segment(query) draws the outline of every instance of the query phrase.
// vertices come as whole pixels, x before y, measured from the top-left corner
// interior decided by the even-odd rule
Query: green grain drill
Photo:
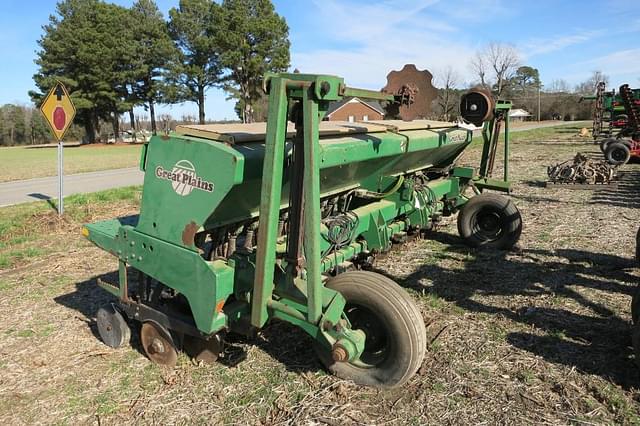
[[[175,366],[178,349],[206,362],[222,357],[226,333],[255,334],[271,320],[287,321],[307,332],[321,361],[330,372],[364,385],[392,387],[405,383],[419,368],[426,350],[425,326],[419,309],[406,291],[389,278],[371,271],[376,255],[432,228],[441,217],[457,214],[460,236],[472,246],[505,249],[514,245],[521,232],[520,212],[508,198],[486,190],[508,192],[508,102],[495,101],[482,90],[471,91],[462,99],[461,112],[467,121],[483,126],[483,152],[479,170],[456,166],[456,161],[472,141],[472,131],[451,123],[395,120],[354,123],[322,121],[330,103],[352,96],[381,101],[394,111],[409,108],[420,96],[410,83],[393,93],[348,88],[338,76],[298,74],[271,74],[264,79],[269,99],[267,123],[178,127],[173,134],[153,137],[142,151],[140,166],[145,173],[140,214],[86,225],[82,231],[89,240],[118,258],[119,283],[97,282],[118,299],[97,311],[97,326],[104,342],[114,348],[126,343],[130,335],[129,323],[139,322],[142,347],[152,361]],[[496,179],[491,177],[501,134],[505,134],[503,175]]]

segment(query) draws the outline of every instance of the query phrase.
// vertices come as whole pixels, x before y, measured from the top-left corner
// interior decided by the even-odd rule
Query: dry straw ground
[[[519,134],[512,154],[514,200],[522,212],[525,228],[518,248],[508,253],[470,250],[461,244],[455,233],[455,221],[448,218],[429,240],[413,242],[379,261],[377,268],[405,286],[422,308],[430,336],[429,350],[419,373],[403,389],[384,391],[360,387],[324,374],[304,333],[284,324],[272,324],[253,342],[235,339],[230,350],[247,349],[247,359],[236,367],[196,365],[182,355],[176,370],[164,370],[150,363],[141,353],[136,332],[129,347],[113,351],[98,341],[94,313],[110,297],[95,286],[98,275],[114,280],[115,260],[79,238],[79,222],[136,211],[136,198],[128,196],[78,199],[70,208],[71,218],[59,224],[51,213],[5,210],[0,214],[25,219],[25,226],[5,226],[0,249],[6,260],[0,275],[0,424],[121,424],[125,423],[298,424],[584,424],[639,423],[640,370],[635,366],[629,340],[630,296],[638,282],[633,257],[635,232],[639,224],[640,166],[628,165],[617,190],[575,191],[542,188],[546,165],[569,158],[577,151],[597,153],[594,145],[575,137],[576,127],[558,129]],[[473,163],[479,152],[475,146],[462,161]]]

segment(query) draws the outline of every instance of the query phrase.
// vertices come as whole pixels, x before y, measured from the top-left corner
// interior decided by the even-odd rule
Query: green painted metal
[[[306,262],[308,311],[307,318],[310,323],[316,324],[320,318],[322,309],[321,293],[323,288],[320,265],[321,259],[319,228],[321,224],[320,217],[320,180],[318,170],[319,152],[319,133],[318,124],[319,118],[318,103],[313,100],[313,96],[310,89],[303,91],[302,101],[303,112],[304,146],[304,170],[303,179],[304,201],[304,249]]]
[[[446,167],[462,152],[471,141],[471,132],[457,127],[450,127],[441,129],[427,129],[410,131],[377,133],[327,138],[322,138],[319,147],[319,167],[321,191],[322,197],[359,187],[378,191],[379,175],[396,175],[429,165],[435,167]],[[248,143],[234,146],[235,150],[244,156],[244,174],[243,181],[232,188],[221,204],[217,206],[214,215],[209,216],[205,224],[206,229],[258,216],[261,194],[263,168],[265,164],[265,145],[261,143]],[[290,176],[284,173],[281,194],[281,208],[287,207],[289,198]],[[285,162],[291,161],[292,148],[290,143],[286,143]],[[182,139],[177,134],[172,137]]]
[[[275,248],[277,236],[277,229],[281,205],[282,173],[282,166],[284,159],[284,153],[288,103],[286,89],[286,81],[280,78],[274,78],[271,82],[267,128],[260,207],[260,211],[264,219],[260,221],[256,257],[256,270],[253,287],[251,322],[255,327],[262,327],[268,318],[267,303],[271,300],[274,280]]]
[[[510,123],[509,112],[512,106],[511,101],[498,100],[495,105],[494,116],[490,121],[484,123],[482,132],[483,140],[483,148],[478,180],[476,186],[477,188],[481,189],[485,188],[508,192],[510,187],[508,179],[509,173],[509,156],[510,152],[509,141],[509,125]],[[499,141],[502,124],[504,124],[503,137],[504,152],[503,167],[503,177],[502,184],[492,178],[493,168],[493,162]],[[496,182],[496,185],[487,186],[487,180]]]
[[[347,350],[349,359],[356,362],[367,338],[362,331],[352,330],[344,314],[345,297],[324,285],[326,276],[362,257],[388,250],[394,238],[430,227],[435,217],[454,214],[469,200],[463,193],[469,187],[508,191],[508,114],[509,102],[498,103],[496,113],[505,115],[505,171],[503,181],[488,177],[488,158],[498,121],[487,122],[483,129],[484,145],[479,176],[472,167],[450,167],[472,140],[472,132],[454,125],[320,137],[319,126],[330,102],[353,96],[393,101],[392,95],[346,87],[341,77],[303,74],[270,74],[264,80],[269,93],[269,111],[265,140],[241,144],[174,133],[168,136],[153,137],[143,150],[140,163],[145,175],[140,216],[116,219],[85,225],[89,239],[118,258],[121,271],[117,296],[128,304],[126,269],[138,270],[186,298],[197,330],[207,335],[247,323],[259,329],[272,317],[289,322],[303,329],[319,343],[329,348],[338,343]],[[300,166],[304,213],[301,219],[301,235],[282,234],[283,213],[289,213],[293,166]],[[347,240],[338,245],[333,239],[328,216],[324,216],[327,202],[346,203],[338,215],[351,226]],[[295,139],[287,139],[288,112],[297,110],[299,130]],[[244,236],[244,245],[231,253],[216,254],[217,248],[231,247],[231,237]],[[287,248],[300,238],[304,260],[288,258]],[[300,158],[293,156],[293,145],[303,150]],[[257,230],[257,244],[250,238]]]
[[[604,131],[601,129],[596,132],[594,127],[594,132],[593,136],[597,139],[605,138],[615,136],[616,130],[624,129],[626,121],[622,118],[626,114],[622,98],[614,89],[610,91],[602,92],[602,102],[600,106],[597,102],[595,107],[601,110],[594,112],[594,125],[596,126],[595,116],[608,123],[608,128]],[[636,88],[632,90],[632,100],[640,103],[640,88]],[[580,99],[584,100],[598,100],[598,95],[585,96]]]
[[[388,94],[377,91],[367,90],[365,89],[349,88],[348,87],[343,89],[343,97],[357,97],[365,99],[379,100],[393,102],[395,96]]]
[[[196,251],[192,239],[184,238],[190,231],[203,229],[203,225],[225,198],[229,191],[243,180],[244,158],[242,154],[225,144],[201,139],[185,137],[178,141],[175,137],[159,136],[152,138],[146,150],[146,168],[139,222],[135,228],[141,232],[184,247]],[[183,172],[180,176],[193,176],[194,181],[186,182],[172,180],[179,172]],[[210,183],[211,187],[203,188]]]
[[[510,124],[509,111],[512,105],[509,103],[505,119],[504,140],[504,150],[503,173],[503,181],[507,183],[509,182],[509,167],[510,145],[510,141],[509,130]]]

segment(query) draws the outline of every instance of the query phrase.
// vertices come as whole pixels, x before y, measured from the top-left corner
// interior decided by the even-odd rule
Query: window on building
[[[352,122],[351,123],[355,122],[355,117],[353,115],[349,115],[348,118],[348,122]]]
[[[363,117],[363,121],[367,121],[369,120],[369,116],[368,115],[364,115]]]

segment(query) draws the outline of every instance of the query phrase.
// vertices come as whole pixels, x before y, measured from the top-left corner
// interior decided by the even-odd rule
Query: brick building
[[[364,101],[356,97],[342,99],[342,101],[331,104],[325,118],[326,121],[345,121],[352,122],[376,120],[380,120],[384,119],[384,111],[380,104],[374,101]]]

